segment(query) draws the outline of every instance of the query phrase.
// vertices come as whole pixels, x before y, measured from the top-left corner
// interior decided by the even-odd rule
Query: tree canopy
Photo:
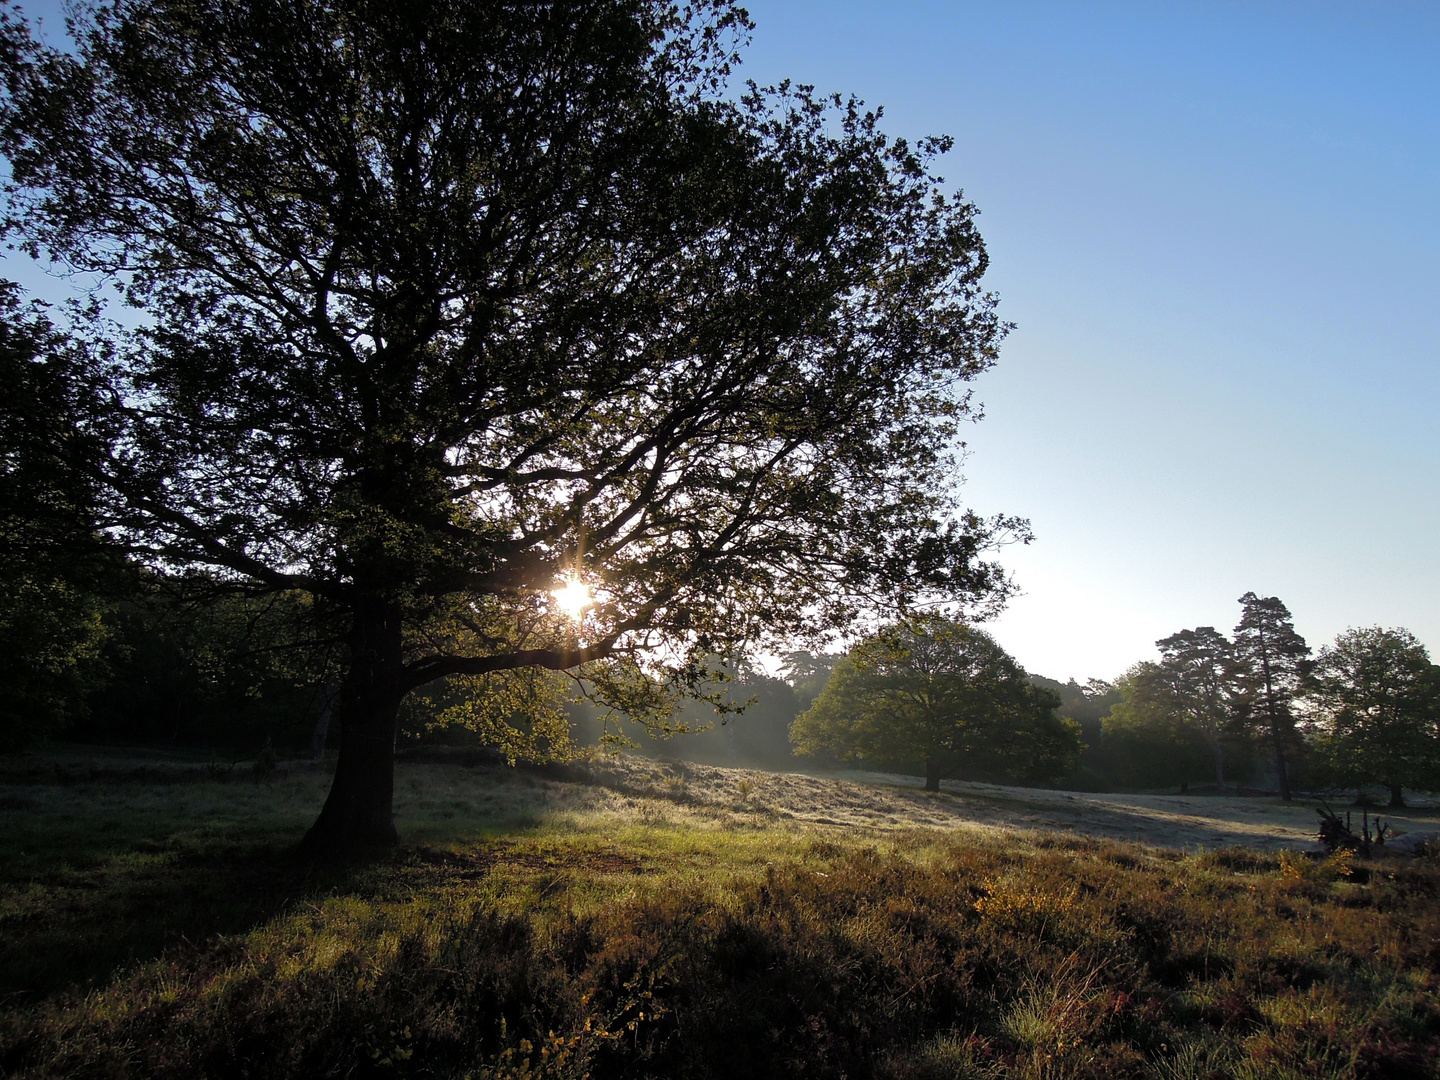
[[[792,724],[792,739],[801,754],[830,750],[842,757],[894,768],[923,767],[927,790],[938,790],[940,779],[962,774],[1034,782],[1054,781],[1073,768],[1080,749],[1079,725],[1056,716],[1060,696],[1033,685],[1023,670],[991,637],[972,627],[938,615],[920,615],[896,623],[861,641],[836,665],[820,697]]]
[[[1233,647],[1223,634],[1208,625],[1189,630],[1184,630],[1155,642],[1161,654],[1159,667],[1167,684],[1173,707],[1179,711],[1186,725],[1199,734],[1211,749],[1217,790],[1224,792],[1225,784],[1223,737],[1232,718],[1230,677],[1233,665]]]
[[[1233,651],[1235,700],[1242,719],[1263,732],[1274,758],[1280,794],[1287,802],[1292,798],[1288,761],[1300,748],[1293,703],[1301,691],[1311,649],[1294,628],[1290,611],[1278,597],[1261,598],[1249,591],[1237,601],[1242,605],[1242,618],[1234,630]]]
[[[717,0],[677,9],[658,0],[469,4],[351,0],[122,0],[76,13],[74,52],[45,45],[12,13],[0,22],[0,147],[10,162],[8,231],[33,254],[112,281],[140,316],[90,332],[116,430],[93,467],[98,523],[149,566],[199,569],[240,592],[302,591],[344,645],[340,767],[311,842],[320,849],[389,842],[396,710],[409,691],[442,677],[494,678],[531,667],[574,672],[602,698],[640,687],[697,685],[705,657],[836,629],[921,598],[985,605],[1006,593],[1004,574],[982,552],[1024,522],[978,519],[957,501],[957,425],[973,415],[967,382],[993,362],[1005,329],[980,281],[988,263],[971,205],[948,194],[931,164],[948,140],[891,140],[863,105],[788,85],[727,96],[726,78],[749,26],[742,10]],[[558,610],[551,590],[570,577],[594,599],[577,619]]]
[[[1177,782],[1187,785],[1208,770],[1213,774],[1218,792],[1225,790],[1225,743],[1230,730],[1232,690],[1229,641],[1211,626],[1182,631],[1155,642],[1162,656],[1159,661],[1143,661],[1131,667],[1116,683],[1120,697],[1103,721],[1102,755],[1111,775],[1124,776],[1128,783],[1155,786]]]
[[[1335,779],[1354,786],[1377,783],[1389,788],[1391,806],[1404,806],[1403,787],[1431,787],[1440,777],[1440,675],[1424,646],[1409,631],[1376,627],[1349,630],[1339,635],[1333,645],[1322,648],[1308,679],[1307,696],[1323,731],[1323,750]]]

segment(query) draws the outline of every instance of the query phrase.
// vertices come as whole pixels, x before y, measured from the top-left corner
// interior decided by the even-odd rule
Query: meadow
[[[19,757],[0,763],[0,1075],[8,1077],[874,1077],[901,1080],[977,1077],[1395,1078],[1440,1076],[1440,865],[1433,858],[1369,860],[1301,854],[1314,809],[1261,800],[1095,796],[960,784],[930,796],[889,776],[836,780],[629,759],[534,771],[456,762],[403,762],[397,776],[397,815],[405,846],[392,855],[345,867],[307,865],[295,850],[329,783],[324,767],[295,764],[260,778],[242,766],[100,753]],[[1401,829],[1430,829],[1433,810],[1396,818]]]

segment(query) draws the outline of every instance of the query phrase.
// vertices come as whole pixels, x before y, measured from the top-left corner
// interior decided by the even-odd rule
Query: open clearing
[[[597,782],[673,799],[682,794],[687,800],[729,813],[769,813],[781,819],[814,826],[849,826],[870,829],[975,827],[1058,831],[1185,850],[1241,845],[1261,850],[1316,848],[1316,799],[1298,798],[1289,805],[1274,797],[1134,795],[1093,794],[946,780],[939,795],[923,792],[919,778],[857,771],[838,778],[648,762],[628,757],[593,770]],[[1440,832],[1440,811],[1429,800],[1398,812],[1377,811],[1401,832]],[[740,784],[748,784],[746,800],[737,796]]]
[[[326,794],[327,770],[298,764],[259,781],[242,768],[98,753],[12,759],[0,766],[0,1078],[419,1077],[522,1080],[783,1077],[912,1080],[1031,1078],[1440,1079],[1440,870],[1434,859],[1325,860],[1273,852],[1311,846],[1313,806],[1260,799],[1090,795],[964,784],[929,796],[907,777],[775,774],[622,758],[541,771],[406,761],[396,774],[401,850],[364,863],[328,867],[305,863],[293,849]],[[1396,819],[1407,830],[1430,830],[1438,821],[1431,807]]]
[[[945,780],[940,793],[926,793],[917,777],[860,771],[830,776],[717,767],[623,755],[543,771],[402,760],[397,767],[396,818],[405,842],[428,842],[464,838],[472,827],[480,836],[515,827],[593,824],[609,814],[625,821],[667,819],[707,828],[782,829],[825,832],[842,829],[878,836],[898,830],[937,829],[1062,832],[1189,851],[1239,845],[1264,851],[1316,849],[1318,799],[1302,797],[1287,805],[1276,797],[1086,793]],[[229,772],[187,761],[99,752],[19,759],[0,775],[0,815],[18,810],[49,816],[48,826],[81,835],[94,826],[102,839],[131,820],[222,833],[305,827],[318,811],[328,787],[328,770],[296,762],[264,781],[252,783],[244,766]],[[1401,832],[1440,832],[1440,807],[1423,798],[1404,811],[1372,810]]]

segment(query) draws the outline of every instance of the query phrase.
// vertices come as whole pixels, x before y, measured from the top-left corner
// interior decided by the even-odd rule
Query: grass
[[[397,813],[407,846],[392,857],[338,870],[306,866],[292,850],[325,795],[322,770],[283,770],[264,783],[186,763],[19,759],[0,778],[0,1076],[49,1077],[873,1077],[895,1080],[965,1077],[1395,1078],[1440,1076],[1440,868],[1430,861],[1325,860],[1234,847],[1193,854],[1083,836],[934,824],[940,805],[916,793],[836,792],[832,808],[787,803],[783,777],[642,763],[568,776],[433,764],[405,764],[398,775]]]

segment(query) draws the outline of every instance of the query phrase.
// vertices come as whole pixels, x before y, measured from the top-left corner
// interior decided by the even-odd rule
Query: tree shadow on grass
[[[80,992],[107,983],[124,968],[167,954],[179,957],[210,947],[218,937],[241,934],[270,921],[299,900],[353,889],[365,874],[366,864],[324,865],[306,860],[297,848],[274,845],[209,845],[200,850],[163,851],[142,842],[117,845],[110,855],[81,866],[58,866],[23,883],[12,879],[2,886],[8,895],[0,912],[0,1009],[24,1006],[70,990]]]

